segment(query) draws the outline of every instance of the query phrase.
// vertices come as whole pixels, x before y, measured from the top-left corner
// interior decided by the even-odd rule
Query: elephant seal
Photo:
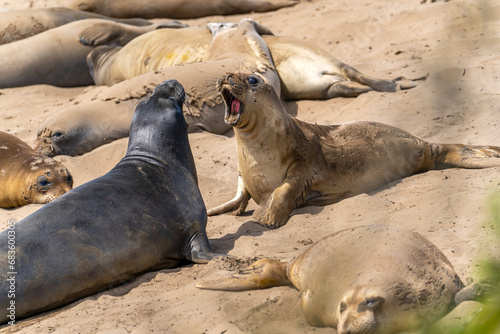
[[[59,162],[51,158],[36,153],[31,147],[15,136],[4,132],[0,131],[0,207],[5,208],[9,208],[16,207],[28,204],[45,204],[64,194],[72,188],[73,184],[73,180],[69,171]]]
[[[291,37],[267,34],[262,36],[270,51],[281,81],[282,97],[287,100],[310,99],[327,99],[337,97],[353,97],[369,91],[393,92],[399,89],[406,89],[415,87],[423,78],[412,80],[401,77],[391,80],[380,79],[367,76],[348,65],[333,57],[324,50],[311,43]],[[180,30],[166,29],[155,30],[141,35],[123,47],[96,48],[87,57],[88,66],[92,69],[96,84],[109,86],[147,72],[158,70],[181,64],[203,61],[207,56],[212,37],[208,30],[201,27],[189,27]],[[221,25],[230,25],[230,23],[222,23]]]
[[[111,0],[75,0],[70,6],[70,8],[84,11],[88,11],[112,17],[119,17],[124,18],[128,17],[159,18],[188,19],[216,15],[223,15],[242,14],[252,12],[263,12],[276,10],[283,7],[293,6],[298,3],[298,0],[210,0],[212,1],[200,0],[183,1],[175,0],[149,0],[147,4],[129,0],[118,2]]]
[[[23,39],[45,31],[74,21],[92,18],[104,19],[122,23],[140,26],[151,25],[150,21],[141,18],[123,19],[112,18],[89,12],[85,12],[62,7],[55,7],[53,8],[36,8],[17,10],[12,10],[0,12],[0,45]]]
[[[201,130],[222,134],[231,128],[223,122],[224,108],[221,97],[215,89],[217,77],[229,70],[244,69],[253,71],[255,70],[269,78],[276,90],[280,90],[279,78],[275,70],[270,53],[260,34],[269,32],[258,23],[249,19],[244,19],[238,24],[233,26],[213,27],[214,36],[205,61],[167,68],[160,71],[147,73],[122,82],[111,87],[100,87],[98,94],[91,94],[91,98],[83,100],[76,106],[63,110],[43,123],[38,132],[35,148],[39,153],[51,156],[60,154],[77,155],[87,152],[109,141],[127,136],[128,130],[126,123],[130,121],[132,106],[146,94],[152,85],[156,85],[166,78],[176,79],[182,83],[186,91],[189,108],[184,114],[190,132]]]
[[[311,205],[328,205],[354,195],[374,190],[382,185],[401,178],[438,167],[482,168],[500,166],[500,147],[490,146],[474,146],[430,143],[422,140],[401,129],[375,122],[358,121],[326,126],[307,123],[290,116],[285,109],[278,95],[266,78],[256,73],[240,71],[221,76],[217,85],[226,105],[225,122],[233,127],[237,146],[238,180],[237,194],[232,200],[208,211],[209,216],[235,210],[237,215],[243,213],[251,197],[260,206],[253,214],[258,223],[269,228],[278,228],[286,223],[292,211],[297,207]]]
[[[266,288],[276,286],[293,284],[300,292],[302,309],[306,319],[311,325],[319,327],[335,327],[338,334],[353,333],[364,334],[381,333],[388,334],[414,330],[433,322],[445,315],[454,305],[454,295],[465,287],[450,262],[436,246],[422,236],[405,228],[388,225],[366,225],[339,231],[321,239],[292,261],[284,262],[268,259],[262,259],[228,278],[220,278],[200,282],[195,286],[202,289],[236,291]]]
[[[162,268],[170,268],[188,261],[206,264],[214,255],[210,249],[205,229],[207,216],[203,200],[198,188],[196,169],[187,136],[187,130],[182,111],[185,91],[176,80],[168,80],[157,86],[151,97],[138,105],[131,124],[130,137],[126,156],[110,171],[105,175],[75,188],[14,225],[15,237],[15,265],[9,270],[3,270],[0,274],[0,305],[4,311],[14,302],[16,319],[53,309],[121,283],[147,271]],[[7,245],[10,228],[0,234],[0,243]],[[6,248],[1,250],[0,259],[3,263],[8,264],[8,254]],[[9,288],[12,284],[11,276],[15,286],[15,298],[8,297]],[[0,324],[9,321],[5,311],[1,313]]]
[[[0,73],[2,73],[2,80],[0,80],[0,88],[17,87],[38,84],[48,84],[62,87],[92,85],[93,81],[86,64],[86,56],[95,46],[106,43],[118,45],[123,45],[139,35],[164,24],[168,25],[170,21],[143,26],[137,26],[119,23],[107,20],[97,19],[87,19],[73,22],[38,34],[25,39],[6,44],[0,46]],[[89,36],[86,40],[79,41],[82,32]],[[172,23],[175,25],[184,26],[177,23]],[[26,50],[33,50],[27,53]]]

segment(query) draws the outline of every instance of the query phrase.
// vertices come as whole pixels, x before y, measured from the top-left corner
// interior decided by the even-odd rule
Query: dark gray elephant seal
[[[89,11],[112,17],[122,17],[163,18],[184,19],[195,18],[214,15],[221,15],[242,14],[252,12],[263,12],[275,10],[284,7],[292,6],[298,3],[298,0],[192,0],[188,1],[180,0],[148,0],[147,4],[132,0],[124,0],[120,1],[110,0],[75,0],[70,6],[71,8],[84,11]]]
[[[444,254],[431,242],[417,233],[404,228],[388,225],[371,225],[346,229],[322,238],[290,263],[267,259],[262,259],[227,278],[220,278],[200,282],[195,286],[204,289],[235,291],[258,289],[291,284],[300,291],[302,309],[306,319],[311,325],[321,327],[335,327],[338,334],[354,333],[359,334],[391,334],[419,329],[437,320],[451,310],[454,305],[454,297],[464,286],[461,280]]]
[[[108,17],[94,13],[81,11],[62,7],[54,8],[37,8],[17,10],[12,10],[0,12],[0,45],[23,39],[62,25],[79,20],[93,18],[103,19],[140,26],[151,25],[150,21],[141,18],[125,19],[120,19]]]
[[[311,205],[328,205],[358,194],[372,191],[389,182],[439,167],[483,168],[490,167],[500,167],[500,146],[473,146],[458,144],[440,144],[427,142],[395,127],[376,122],[356,121],[333,125],[323,125],[311,124],[292,117],[285,109],[278,94],[266,78],[256,73],[240,71],[223,75],[218,82],[218,88],[224,99],[226,107],[225,122],[233,127],[237,146],[238,180],[237,194],[232,200],[208,211],[209,216],[231,211],[242,215],[251,197],[260,206],[253,214],[258,223],[269,228],[276,228],[285,225],[294,208]]]
[[[103,44],[124,45],[134,38],[161,25],[168,24],[172,21],[142,26],[137,26],[99,19],[87,19],[73,22],[46,31],[30,37],[0,46],[0,71],[1,75],[0,88],[17,87],[38,84],[48,84],[62,87],[92,85],[93,81],[86,64],[86,56],[95,46]],[[80,41],[81,32],[86,32],[87,39]]]
[[[8,258],[7,247],[1,248],[0,263],[5,265],[0,273],[0,291],[1,323],[11,320],[4,311],[14,302],[16,319],[53,309],[123,282],[147,271],[159,268],[170,268],[188,261],[206,264],[214,255],[210,249],[205,230],[206,224],[206,209],[198,188],[196,170],[187,135],[187,130],[182,111],[184,89],[176,80],[168,80],[159,85],[151,97],[138,105],[132,121],[127,154],[112,170],[103,176],[78,187],[55,200],[0,234],[0,244],[8,245],[9,231],[13,230],[15,234],[15,263],[12,268],[7,269]],[[15,297],[8,297],[11,282],[15,282]]]

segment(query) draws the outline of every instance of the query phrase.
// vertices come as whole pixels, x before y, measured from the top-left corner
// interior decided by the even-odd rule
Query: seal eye
[[[47,191],[51,184],[50,182],[45,175],[42,175],[37,178],[37,189],[40,191]]]
[[[258,83],[258,79],[254,76],[249,76],[247,80],[250,85],[256,85]]]
[[[60,132],[54,132],[56,133],[52,134],[52,137],[55,138],[61,137],[63,134]]]
[[[346,309],[346,304],[343,302],[341,302],[340,305],[340,314],[342,314]]]
[[[372,298],[367,298],[365,302],[366,302],[366,307],[372,310],[374,310],[381,306],[385,301],[385,299],[381,297],[370,297]]]

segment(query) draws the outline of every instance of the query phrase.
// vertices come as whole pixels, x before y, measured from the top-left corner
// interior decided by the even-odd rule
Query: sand
[[[314,0],[300,2],[297,6],[267,13],[212,17],[182,21],[195,27],[215,21],[239,22],[243,17],[251,17],[270,28],[275,34],[294,36],[317,44],[339,59],[369,75],[390,79],[402,75],[412,78],[429,74],[428,80],[415,89],[393,93],[371,92],[355,98],[340,98],[324,101],[294,101],[285,103],[291,114],[303,120],[324,124],[356,120],[379,121],[399,127],[432,142],[500,145],[499,89],[500,63],[500,3],[493,1],[456,0],[423,4],[419,0],[401,1],[390,0],[381,1],[359,0],[346,1]],[[394,182],[369,194],[362,194],[325,207],[308,207],[296,210],[286,225],[278,230],[269,230],[256,224],[250,215],[256,206],[252,201],[244,216],[223,215],[209,218],[207,230],[214,251],[247,259],[269,257],[284,260],[293,259],[321,237],[347,227],[377,223],[406,226],[433,241],[449,259],[462,279],[480,280],[484,275],[478,261],[481,256],[490,255],[500,258],[489,212],[491,196],[500,187],[500,167],[484,170],[449,169],[424,173]],[[67,306],[1,328],[0,332],[46,333],[320,333],[334,330],[309,327],[301,312],[298,291],[292,287],[278,287],[265,290],[235,293],[197,290],[194,285],[197,281],[226,273],[231,268],[219,260],[205,265],[190,265],[175,269],[150,272],[120,286],[77,301]],[[0,90],[0,130],[14,134],[32,144],[40,123],[70,104],[90,87],[65,88],[37,85]],[[194,132],[189,138],[197,166],[201,193],[208,208],[230,199],[236,191],[236,162],[234,137],[230,133],[226,136]],[[126,137],[78,157],[57,156],[73,173],[76,186],[104,174],[116,164],[125,153],[127,142]],[[30,205],[15,209],[0,209],[0,228],[6,228],[8,219],[19,220],[38,209],[42,205]],[[65,3],[61,0],[7,1],[0,1],[0,8],[45,7]]]

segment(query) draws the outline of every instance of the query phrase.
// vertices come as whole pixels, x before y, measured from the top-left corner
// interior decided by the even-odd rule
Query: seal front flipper
[[[129,25],[119,25],[113,22],[104,22],[95,24],[84,29],[78,34],[78,39],[82,45],[96,46],[105,44],[124,45],[136,37],[144,33],[155,29],[160,24],[152,24],[148,26],[143,26],[141,27]]]
[[[234,198],[231,200],[207,211],[207,215],[210,216],[221,214],[236,210],[234,215],[241,215],[245,210],[248,204],[248,202],[251,197],[246,188],[242,177],[240,172],[238,172],[238,185],[237,192]]]
[[[287,172],[286,177],[282,184],[274,190],[265,203],[260,206],[256,211],[254,215],[258,223],[264,226],[275,229],[285,225],[293,210],[301,205],[304,201],[312,183],[312,177],[309,176],[310,172],[310,166],[302,161],[291,164]]]
[[[240,291],[267,288],[277,286],[284,286],[292,284],[290,280],[287,278],[286,271],[288,263],[270,259],[261,259],[244,269],[239,271],[229,277],[207,280],[196,284],[196,287],[201,289],[231,291]]]
[[[79,33],[78,40],[84,45],[96,46],[111,42],[119,37],[123,31],[123,30],[106,23],[96,24],[92,26],[88,27],[84,29]]]

